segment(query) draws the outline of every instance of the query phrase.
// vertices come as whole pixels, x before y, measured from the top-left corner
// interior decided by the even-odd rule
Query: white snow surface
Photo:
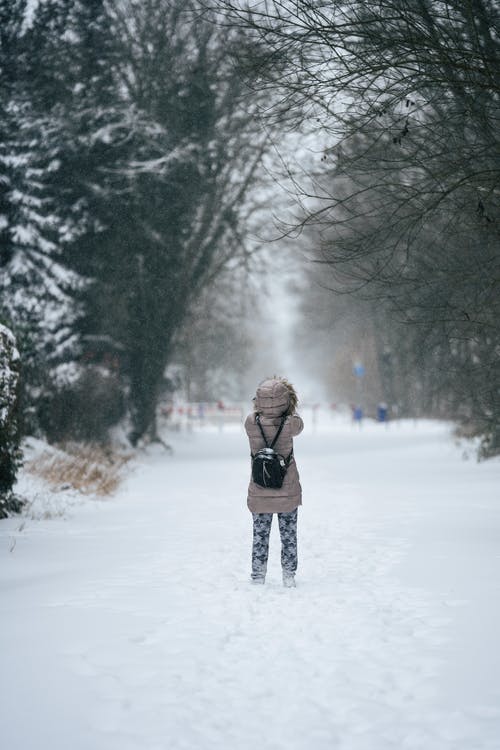
[[[478,464],[452,440],[450,427],[441,423],[366,424],[360,431],[323,413],[314,431],[310,421],[294,445],[305,497],[299,512],[299,567],[296,590],[282,587],[276,519],[273,524],[269,569],[265,586],[250,585],[251,516],[245,505],[249,465],[247,440],[240,425],[169,435],[175,454],[154,448],[143,454],[114,498],[69,505],[64,516],[13,518],[0,522],[0,642],[2,647],[0,701],[2,746],[13,750],[315,750],[497,750],[500,746],[500,521],[500,461]]]

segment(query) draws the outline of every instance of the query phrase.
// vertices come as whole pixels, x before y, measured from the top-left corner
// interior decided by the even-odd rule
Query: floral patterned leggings
[[[253,513],[252,580],[264,580],[266,574],[269,548],[269,539],[273,515],[272,513]],[[281,540],[281,563],[284,576],[293,576],[297,568],[297,509],[290,512],[278,513],[278,521]]]

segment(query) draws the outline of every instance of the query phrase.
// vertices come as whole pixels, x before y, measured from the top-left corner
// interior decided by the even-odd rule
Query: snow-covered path
[[[281,587],[277,528],[273,528],[268,578],[264,588],[248,584],[251,531],[250,516],[244,504],[248,472],[247,445],[240,428],[178,436],[173,458],[158,451],[146,456],[114,499],[75,507],[63,518],[29,522],[20,530],[19,518],[0,523],[0,642],[2,647],[0,701],[2,745],[10,750],[267,750],[495,750],[500,747],[500,520],[500,462],[463,461],[445,425],[424,423],[385,427],[369,424],[361,432],[341,423],[326,423],[296,439],[296,454],[305,494],[299,520],[299,568],[297,590]]]

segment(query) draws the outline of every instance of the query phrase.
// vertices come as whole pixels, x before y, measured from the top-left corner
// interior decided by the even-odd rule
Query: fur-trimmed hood
[[[296,409],[298,399],[294,388],[292,384],[284,378],[278,377],[274,377],[265,380],[259,384],[254,401],[254,411],[268,417],[280,417],[285,414],[290,415],[294,414]]]

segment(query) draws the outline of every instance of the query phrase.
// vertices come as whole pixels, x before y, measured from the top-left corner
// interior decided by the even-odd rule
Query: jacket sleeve
[[[302,418],[299,415],[295,414],[290,417],[290,424],[293,438],[302,432],[304,426]]]
[[[250,414],[246,417],[245,424],[245,430],[248,436],[250,437],[250,433],[249,428],[251,424],[253,424],[255,419],[254,414]]]

